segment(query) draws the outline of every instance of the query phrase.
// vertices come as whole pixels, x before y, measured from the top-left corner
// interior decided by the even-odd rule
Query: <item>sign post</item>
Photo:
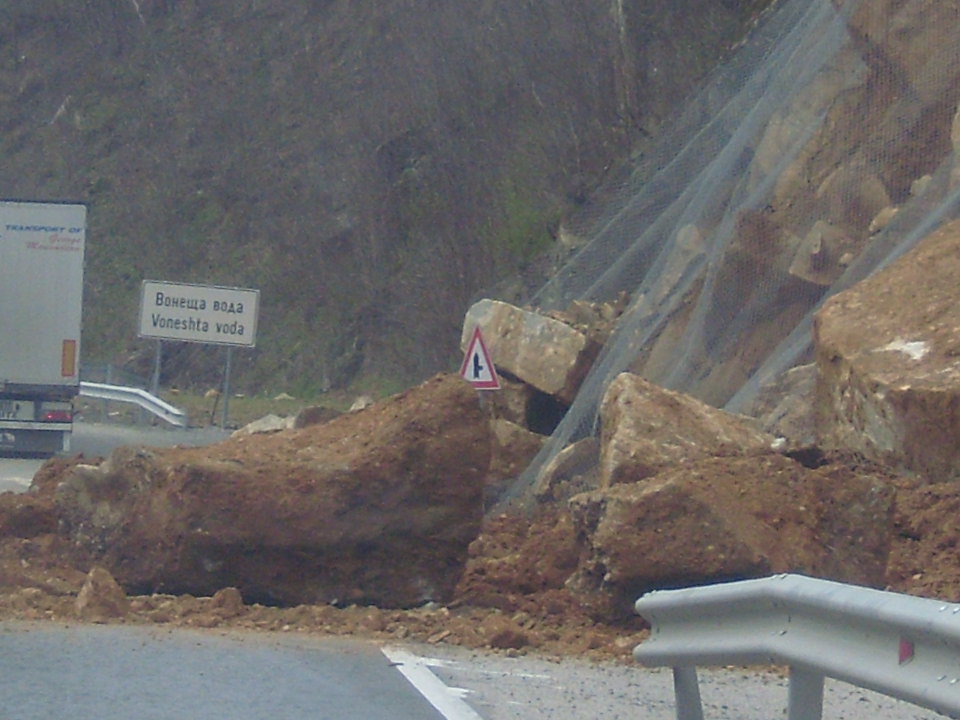
[[[224,377],[223,388],[223,403],[222,428],[226,429],[229,415],[229,401],[231,389],[230,383],[230,379],[232,364],[232,358],[233,346],[229,345],[226,348],[226,353]]]
[[[165,340],[225,345],[227,349],[224,386],[223,428],[228,424],[228,399],[232,353],[233,347],[255,347],[259,305],[259,290],[146,280],[142,286],[139,320],[139,337],[158,340],[154,383],[159,383],[160,344]]]

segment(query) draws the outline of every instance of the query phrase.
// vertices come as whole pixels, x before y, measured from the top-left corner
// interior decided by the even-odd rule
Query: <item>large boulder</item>
[[[602,401],[601,415],[600,486],[605,487],[624,482],[635,482],[654,475],[665,468],[710,457],[757,454],[769,452],[775,438],[757,429],[753,420],[716,409],[687,395],[662,388],[634,374],[622,373],[612,381]]]
[[[571,585],[583,593],[600,593],[609,601],[608,613],[626,615],[633,600],[651,589],[685,586],[792,571],[861,584],[882,586],[889,547],[894,493],[885,476],[828,465],[812,471],[782,455],[772,454],[760,457],[714,458],[668,470],[645,482],[598,490],[573,497],[569,506],[586,551]]]
[[[481,327],[485,344],[497,369],[506,372],[541,391],[569,404],[599,351],[599,346],[589,335],[564,322],[499,301],[485,299],[474,304],[468,311],[464,321],[461,348],[466,351],[475,327]]]
[[[484,485],[490,457],[490,429],[474,390],[457,377],[445,374],[357,413],[343,415],[324,424],[263,435],[240,436],[206,449],[119,449],[101,466],[78,466],[59,487],[55,497],[63,530],[79,548],[87,550],[130,591],[211,594],[224,587],[235,587],[251,602],[288,604],[309,603],[372,603],[389,608],[449,599],[481,522]]]
[[[851,448],[870,458],[932,480],[960,480],[960,415],[956,411],[960,398],[960,309],[956,301],[956,283],[960,273],[960,222],[954,222],[933,233],[912,251],[877,274],[829,300],[816,317],[814,329],[819,377],[815,408],[820,443],[826,448]]]

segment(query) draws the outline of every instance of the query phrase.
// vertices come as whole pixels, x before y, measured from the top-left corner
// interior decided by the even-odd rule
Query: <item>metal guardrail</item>
[[[790,666],[788,720],[821,720],[825,676],[885,694],[954,717],[960,717],[960,605],[788,574],[768,578],[678,590],[650,592],[636,601],[636,612],[652,624],[651,638],[634,648],[634,659],[646,666],[673,667],[678,720],[702,720],[703,716],[696,666],[771,664]]]
[[[150,388],[150,380],[111,363],[103,364],[97,364],[86,362],[80,362],[80,380],[129,387],[138,387],[146,389]]]
[[[86,382],[80,382],[80,395],[106,400],[122,402],[135,404],[167,422],[178,427],[188,427],[188,417],[186,412],[172,405],[140,388],[120,386],[100,383]]]

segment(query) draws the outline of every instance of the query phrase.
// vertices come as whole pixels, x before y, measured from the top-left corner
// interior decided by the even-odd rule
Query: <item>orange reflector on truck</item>
[[[77,340],[68,340],[62,341],[61,375],[64,377],[71,377],[76,375],[76,356]]]

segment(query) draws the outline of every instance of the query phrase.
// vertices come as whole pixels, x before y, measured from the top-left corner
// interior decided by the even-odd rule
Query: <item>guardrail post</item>
[[[676,714],[677,720],[704,720],[696,667],[687,667],[674,667],[673,672],[676,706]]]
[[[824,676],[818,673],[791,667],[789,679],[788,702],[788,720],[822,720],[822,714],[824,683]]]
[[[678,704],[686,702],[685,679],[682,668],[712,665],[778,665],[790,667],[788,720],[822,720],[824,682],[827,677],[876,691],[960,720],[960,604],[789,574],[772,577],[647,593],[636,601],[635,610],[650,623],[652,635],[633,649],[634,659],[647,667],[675,667]],[[695,710],[686,716],[678,710],[678,718],[699,718]]]
[[[102,402],[102,417],[104,422],[108,422],[110,417],[110,409],[109,400],[105,399]],[[113,368],[112,364],[107,364],[105,374],[105,384],[113,384]]]

